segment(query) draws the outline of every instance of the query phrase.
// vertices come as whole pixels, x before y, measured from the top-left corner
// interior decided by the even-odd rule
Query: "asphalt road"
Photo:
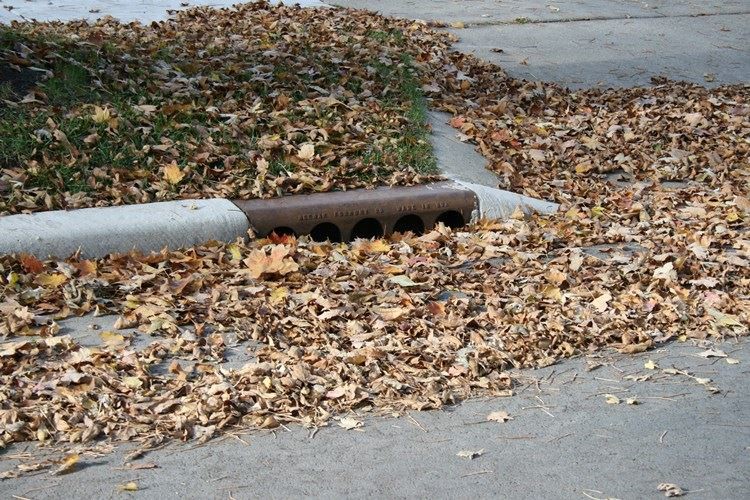
[[[129,495],[145,498],[299,498],[303,497],[400,498],[414,497],[543,498],[660,498],[659,483],[678,484],[691,499],[746,498],[750,487],[750,342],[744,340],[715,345],[678,341],[644,354],[628,355],[606,352],[576,358],[539,370],[515,371],[516,393],[510,397],[470,401],[443,411],[415,412],[399,417],[367,414],[351,415],[365,424],[360,429],[346,430],[335,423],[314,433],[298,426],[226,436],[201,445],[180,442],[150,453],[125,468],[122,459],[132,446],[120,445],[114,453],[98,457],[83,455],[79,469],[67,475],[51,477],[48,472],[0,482],[1,498],[120,498]],[[94,322],[107,329],[114,318],[86,318],[62,322],[64,331],[88,343],[96,344],[99,333],[87,327]],[[0,473],[20,463],[14,457],[30,453],[29,463],[45,454],[33,444],[12,446],[0,454]],[[225,366],[234,368],[251,359],[242,348]],[[513,418],[503,423],[486,420],[490,412],[505,411]],[[720,350],[731,359],[698,356],[709,347]],[[139,491],[125,494],[120,487],[134,481]],[[482,453],[471,460],[457,455],[465,451]],[[607,403],[607,394],[619,398],[619,404]],[[644,366],[649,359],[657,365],[653,370]],[[146,336],[136,346],[146,346],[150,338]],[[711,382],[702,385],[696,378],[710,378]],[[136,469],[146,464],[155,468]]]

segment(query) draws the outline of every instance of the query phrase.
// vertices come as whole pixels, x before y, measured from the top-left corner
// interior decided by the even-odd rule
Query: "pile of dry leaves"
[[[154,27],[65,25],[87,35],[106,28],[135,43],[128,33],[138,33],[147,43],[156,32],[189,40],[193,32],[180,33],[180,23],[207,17],[220,42],[243,47],[257,25],[260,38],[300,24],[310,34],[321,26],[360,33],[359,24],[400,41],[434,106],[451,111],[462,135],[475,142],[510,188],[563,203],[559,214],[479,224],[458,233],[442,227],[424,235],[342,244],[321,244],[285,237],[150,255],[118,255],[96,261],[78,260],[41,262],[28,256],[0,256],[0,336],[0,441],[89,442],[101,436],[153,444],[167,438],[205,439],[234,426],[273,428],[287,421],[314,426],[348,410],[370,407],[382,410],[435,408],[477,394],[497,394],[512,388],[508,368],[547,365],[558,359],[608,346],[633,353],[673,338],[704,338],[746,334],[750,317],[749,162],[750,110],[747,87],[737,86],[709,90],[685,84],[664,83],[645,89],[569,92],[552,85],[516,81],[506,77],[499,68],[449,50],[449,37],[421,25],[352,11],[310,11],[254,5],[231,14],[194,9],[176,21]],[[279,148],[294,157],[297,144],[319,138],[309,164],[323,165],[327,154],[343,162],[343,151],[382,136],[378,118],[351,112],[336,140],[286,122]],[[151,340],[147,348],[134,348],[133,337],[117,332],[102,332],[99,347],[83,347],[42,315],[64,317],[92,312],[119,314],[117,328],[135,327]],[[256,359],[239,369],[222,368],[230,330]],[[196,95],[217,82],[179,77],[165,69],[176,99]],[[314,115],[327,106],[380,106],[380,100],[341,101],[322,91],[317,98],[306,97]],[[248,32],[235,33],[226,20],[256,16],[258,11],[279,24],[246,24]],[[239,113],[233,128],[267,117],[267,101],[259,98],[264,112],[253,116],[246,108],[224,109],[220,113]],[[242,188],[255,195],[267,195],[268,178],[261,175]],[[207,185],[186,183],[172,195],[186,195]],[[366,45],[366,37],[348,41],[355,52]],[[203,60],[211,64],[211,45],[202,45]],[[207,177],[212,169],[180,169]],[[228,169],[244,163],[239,160],[216,168]],[[238,94],[228,88],[224,105]],[[606,180],[607,172],[615,172],[623,178]]]

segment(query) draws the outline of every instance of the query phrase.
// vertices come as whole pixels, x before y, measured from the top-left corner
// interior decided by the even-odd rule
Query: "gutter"
[[[84,258],[100,258],[112,253],[122,253],[137,250],[143,253],[194,246],[211,240],[229,242],[252,235],[263,237],[273,232],[280,234],[309,235],[316,241],[350,241],[357,238],[383,237],[396,232],[411,231],[418,234],[428,231],[439,223],[456,228],[481,218],[495,219],[508,217],[518,209],[526,213],[553,213],[559,208],[556,204],[480,185],[455,181],[408,187],[389,187],[291,196],[258,200],[199,199],[63,211],[51,211],[0,217],[0,254],[30,254],[42,259],[50,257],[66,257],[79,251]]]

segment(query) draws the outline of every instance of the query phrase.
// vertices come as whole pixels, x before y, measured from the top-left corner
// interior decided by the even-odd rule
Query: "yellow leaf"
[[[128,387],[132,389],[136,389],[140,388],[143,384],[143,381],[137,377],[132,376],[123,378],[123,383]]]
[[[69,455],[62,460],[59,467],[50,474],[55,475],[65,474],[73,471],[80,459],[79,455],[74,453]]]
[[[170,184],[175,185],[179,183],[185,176],[184,172],[182,172],[176,162],[177,161],[173,161],[164,167],[164,179],[168,181]]]
[[[288,295],[288,289],[285,287],[278,287],[273,290],[270,295],[272,303],[278,303],[283,301]]]
[[[94,122],[98,124],[106,123],[110,120],[111,116],[109,109],[100,107],[95,105],[94,109],[94,113],[91,117]]]
[[[100,337],[103,343],[110,347],[116,348],[125,345],[125,338],[123,335],[110,331],[105,331],[100,333]]]
[[[620,398],[614,395],[610,394],[605,394],[605,402],[608,404],[614,404],[612,405],[620,404],[621,401]]]
[[[138,486],[136,482],[130,481],[132,482],[129,482],[119,486],[120,491],[136,491],[138,490]]]
[[[555,301],[562,302],[563,300],[563,296],[561,291],[559,287],[547,285],[542,289],[542,294],[547,298]]]
[[[58,287],[67,281],[66,276],[60,273],[52,274],[43,273],[37,276],[35,283],[43,286],[56,288]]]
[[[576,173],[581,174],[585,173],[589,171],[593,168],[592,164],[589,162],[581,162],[576,165],[575,168]]]
[[[230,253],[232,262],[233,261],[237,261],[241,260],[242,255],[239,246],[235,244],[231,244],[227,247]]]
[[[649,360],[644,363],[644,367],[649,370],[654,370],[659,367],[658,366],[655,362],[649,359]]]

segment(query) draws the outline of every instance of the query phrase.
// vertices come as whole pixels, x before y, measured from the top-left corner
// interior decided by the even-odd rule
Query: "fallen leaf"
[[[95,105],[94,109],[94,113],[90,116],[94,122],[98,124],[108,123],[111,118],[111,114],[109,109],[100,107]]]
[[[59,287],[67,281],[67,277],[61,273],[50,274],[44,273],[37,275],[35,281],[37,284],[48,287],[53,288]]]
[[[24,270],[29,273],[36,274],[41,273],[44,268],[44,264],[38,259],[35,256],[27,254],[21,254],[20,258],[20,262]]]
[[[119,490],[124,491],[131,492],[138,491],[138,485],[136,482],[132,481],[118,486]]]
[[[361,421],[348,416],[341,418],[338,423],[339,426],[347,430],[357,429],[361,427],[365,424]]]
[[[608,404],[614,404],[612,405],[620,404],[621,402],[620,398],[614,395],[610,394],[605,394],[605,402]]]
[[[111,348],[117,348],[121,347],[125,345],[125,336],[111,331],[104,331],[100,333],[100,338],[105,344]]]
[[[712,308],[708,308],[709,314],[713,317],[715,322],[717,326],[727,327],[738,326],[742,327],[743,325],[740,321],[738,317],[734,315],[726,314],[718,310]]]
[[[163,167],[164,173],[164,179],[168,182],[173,185],[177,184],[184,179],[185,175],[183,171],[179,167],[176,162],[177,161],[172,161],[171,163]]]
[[[51,472],[52,475],[60,475],[69,473],[74,471],[76,467],[80,460],[80,456],[76,452],[65,457],[60,463],[58,468]]]
[[[724,358],[728,357],[726,353],[720,350],[716,349],[709,349],[696,354],[694,355],[698,357],[708,358],[715,357]]]
[[[592,301],[592,305],[597,311],[602,312],[606,311],[608,307],[608,301],[612,300],[612,296],[609,292],[605,292],[605,293],[601,295]]]
[[[654,370],[658,368],[658,366],[655,362],[650,359],[644,363],[644,368],[650,370]]]
[[[297,154],[297,157],[304,160],[309,160],[313,158],[315,154],[315,148],[313,144],[303,144]]]
[[[458,457],[467,459],[472,460],[484,454],[484,449],[474,451],[472,450],[464,450],[460,451],[456,454]]]
[[[508,413],[504,411],[495,411],[486,416],[486,421],[495,421],[500,423],[504,423],[508,421],[513,420],[513,417]]]
[[[684,491],[678,486],[674,484],[670,483],[662,483],[657,486],[657,490],[663,492],[666,497],[678,497],[684,495]]]
[[[403,287],[407,287],[418,286],[419,284],[411,280],[408,276],[404,275],[400,275],[398,276],[394,276],[388,279],[388,281],[392,282],[399,285]]]

